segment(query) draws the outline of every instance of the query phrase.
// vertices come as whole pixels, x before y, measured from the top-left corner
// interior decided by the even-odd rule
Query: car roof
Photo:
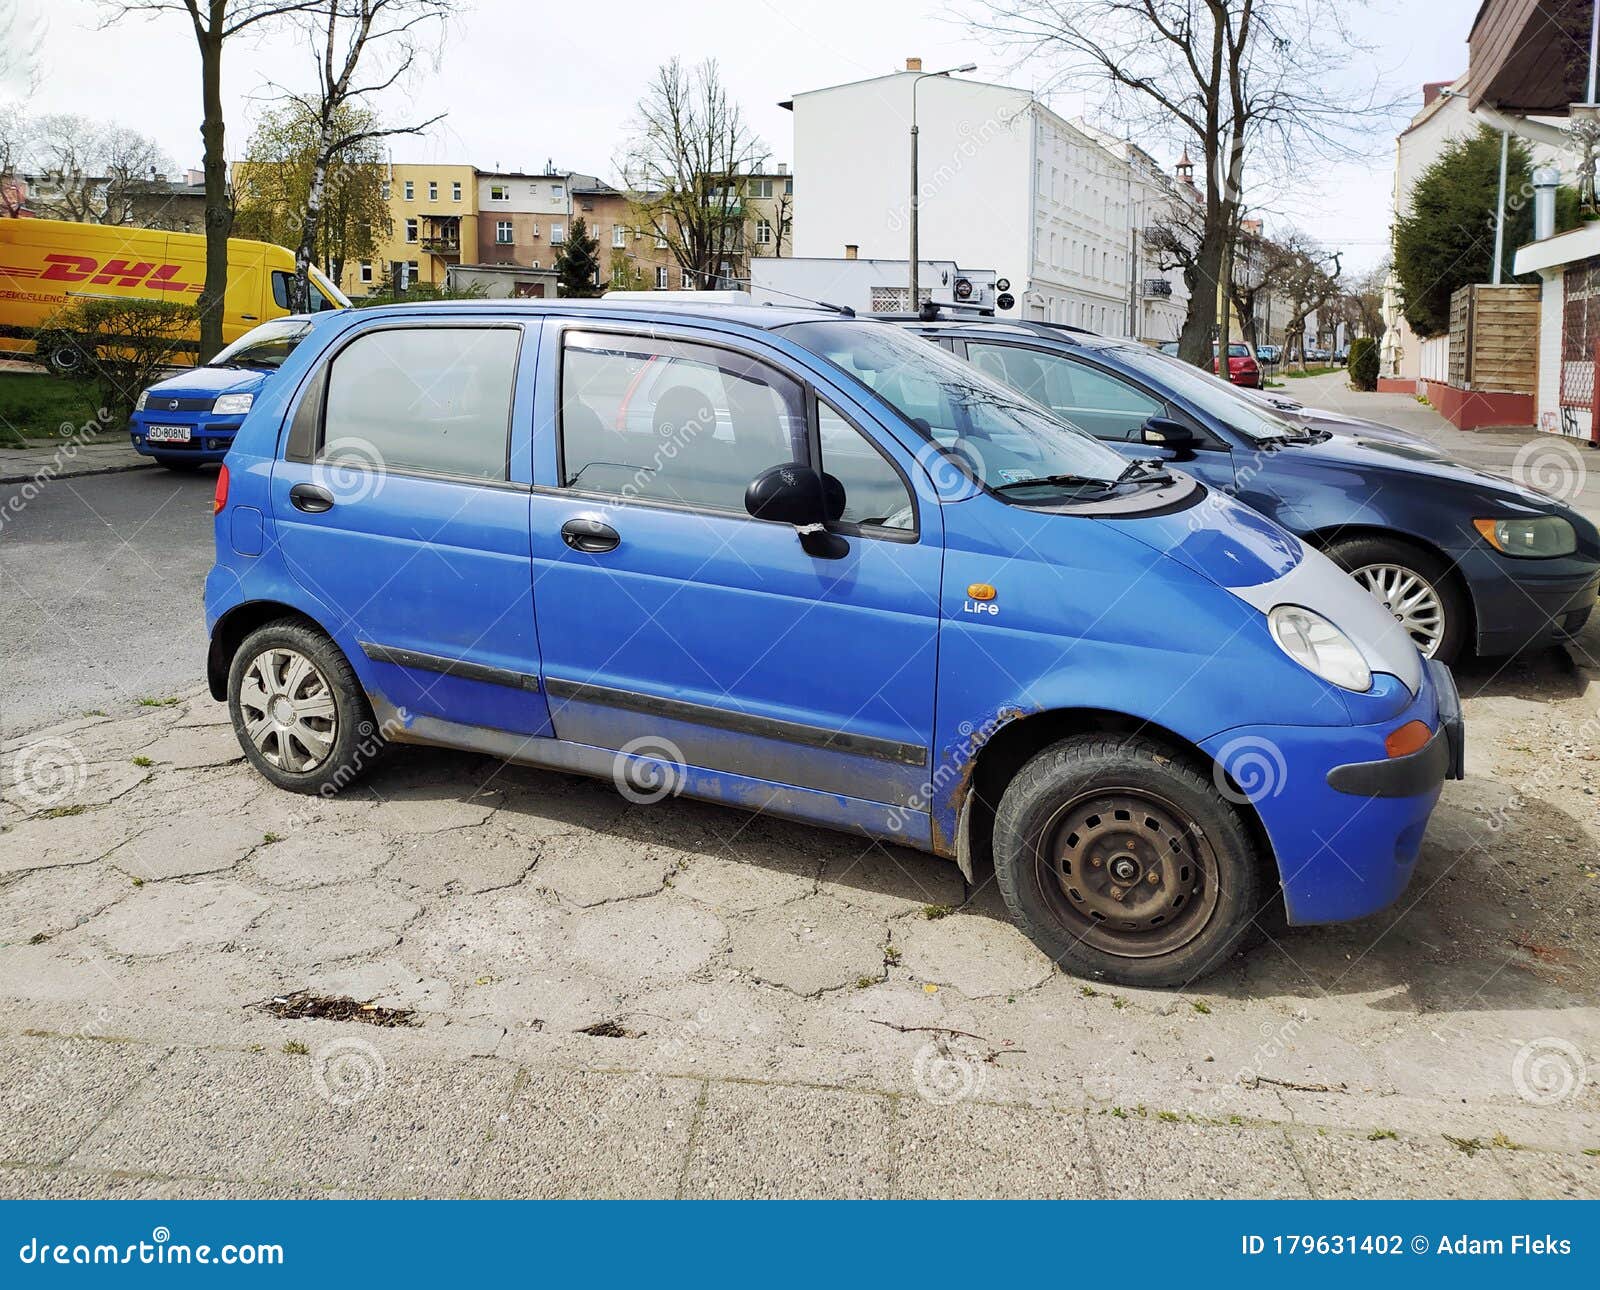
[[[978,319],[942,319],[931,321],[908,321],[905,325],[921,333],[931,335],[961,335],[969,338],[1000,337],[1031,342],[1040,340],[1051,341],[1070,347],[1108,349],[1139,344],[1122,338],[1107,337],[1069,326],[1039,322],[1004,320],[986,321]]]
[[[565,298],[542,300],[480,298],[447,301],[399,302],[339,313],[355,313],[361,316],[442,316],[489,312],[502,316],[611,316],[664,321],[703,319],[733,323],[768,330],[801,321],[837,320],[850,316],[835,310],[804,306],[736,304],[714,301],[709,302],[620,300]]]

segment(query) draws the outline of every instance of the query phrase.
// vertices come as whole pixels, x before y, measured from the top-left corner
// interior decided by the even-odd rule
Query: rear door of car
[[[289,572],[327,608],[327,626],[347,653],[364,655],[381,698],[411,715],[528,734],[549,734],[530,586],[528,438],[531,432],[537,325],[487,317],[418,322],[374,320],[342,336],[300,395],[272,482],[272,503],[282,555]]]

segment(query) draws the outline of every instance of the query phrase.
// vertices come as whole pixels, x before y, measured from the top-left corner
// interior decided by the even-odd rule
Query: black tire
[[[302,793],[331,795],[358,781],[380,760],[387,746],[364,691],[344,655],[325,633],[300,621],[285,618],[262,626],[245,638],[230,661],[227,690],[229,713],[246,758],[266,778],[279,788]],[[317,674],[322,686],[302,684],[293,693],[282,691],[292,702],[320,710],[323,693],[332,699],[330,717],[297,717],[293,727],[276,718],[260,746],[251,733],[248,712],[258,713],[259,692],[294,676],[283,664],[285,654],[300,656]],[[326,752],[317,747],[316,733],[326,737]],[[273,674],[266,688],[258,683],[265,673]],[[250,675],[258,659],[262,670]]]
[[[1444,621],[1435,642],[1430,643],[1416,631],[1407,630],[1424,654],[1452,666],[1465,650],[1471,623],[1470,606],[1457,578],[1446,562],[1432,553],[1402,540],[1373,536],[1359,536],[1336,542],[1326,549],[1327,556],[1373,591],[1366,579],[1373,576],[1370,571],[1387,567],[1405,570],[1426,584],[1438,603]],[[1400,614],[1395,618],[1405,624]]]
[[[36,360],[54,374],[64,376],[76,373],[85,363],[85,354],[71,342],[64,341],[42,347],[36,355]]]
[[[1058,965],[1073,975],[1143,987],[1182,986],[1218,968],[1238,949],[1270,890],[1264,890],[1262,858],[1240,814],[1205,773],[1148,738],[1085,734],[1054,743],[1027,762],[1004,791],[993,830],[996,879],[1014,922]]]

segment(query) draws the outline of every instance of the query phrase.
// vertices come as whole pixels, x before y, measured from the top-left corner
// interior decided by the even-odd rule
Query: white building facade
[[[795,256],[907,260],[909,248],[911,120],[914,93],[919,134],[919,257],[992,268],[1016,303],[1004,316],[1077,325],[1113,336],[1141,335],[1151,326],[1167,327],[1167,308],[1183,309],[1183,300],[1156,289],[1163,311],[1146,313],[1143,281],[1161,277],[1135,250],[1135,230],[1152,203],[1149,178],[1124,153],[1066,121],[1025,90],[909,71],[795,95],[795,169],[806,181],[806,210],[794,229]]]

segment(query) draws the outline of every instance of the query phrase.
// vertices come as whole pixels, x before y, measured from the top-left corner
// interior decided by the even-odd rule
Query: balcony
[[[444,258],[459,258],[461,250],[460,217],[444,217],[434,218],[424,217],[419,242],[423,249],[430,254]]]
[[[1165,278],[1145,279],[1141,287],[1141,295],[1146,298],[1170,298],[1172,294],[1172,283]]]

